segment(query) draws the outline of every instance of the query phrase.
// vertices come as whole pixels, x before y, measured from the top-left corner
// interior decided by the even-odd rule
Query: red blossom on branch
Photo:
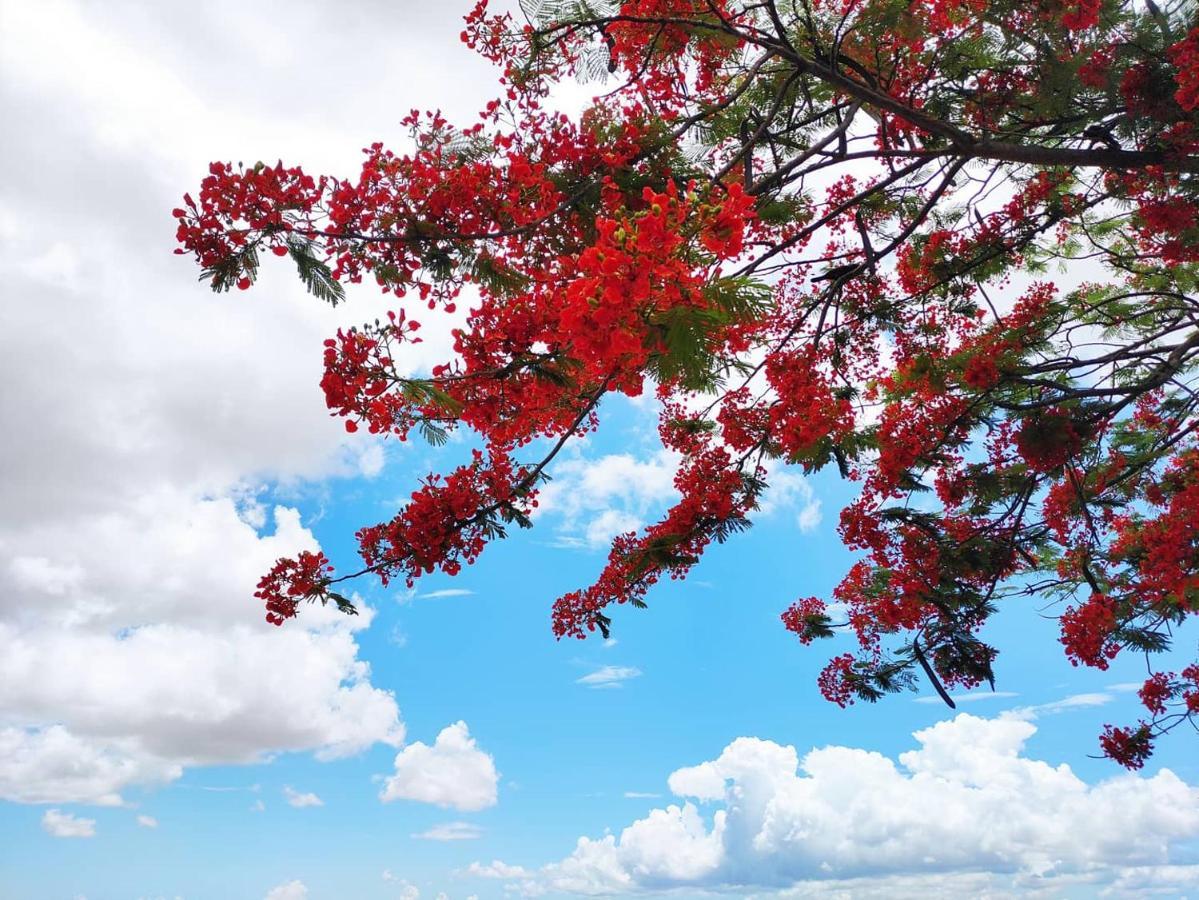
[[[455,575],[513,527],[530,527],[539,489],[566,443],[599,428],[606,396],[655,394],[662,446],[678,455],[677,500],[655,524],[616,538],[597,581],[554,602],[551,627],[559,638],[609,632],[616,607],[645,605],[656,582],[687,577],[709,547],[748,527],[776,469],[833,467],[861,490],[840,514],[840,536],[857,557],[831,595],[845,619],[832,623],[820,598],[797,600],[780,618],[802,644],[848,629],[858,652],[838,654],[819,679],[820,692],[842,707],[926,681],[951,705],[947,688],[994,684],[999,650],[986,637],[995,610],[1036,598],[1060,612],[1061,646],[1072,663],[1105,670],[1124,649],[1157,654],[1199,610],[1199,303],[1199,29],[1181,15],[1131,3],[824,0],[802,14],[784,4],[702,0],[630,0],[598,10],[554,6],[522,23],[479,2],[467,13],[462,41],[498,66],[499,90],[474,121],[457,127],[435,110],[409,112],[406,152],[372,143],[353,177],[313,176],[296,166],[215,164],[175,213],[178,243],[216,290],[252,287],[266,258],[288,256],[312,294],[337,304],[347,284],[373,281],[394,307],[369,324],[339,331],[325,342],[321,391],[347,430],[441,443],[464,428],[478,447],[456,469],[426,476],[392,518],[357,532],[362,567],[336,579],[319,553],[279,561],[258,587],[270,621],[280,624],[311,599],[355,609],[333,586],[365,575],[411,583],[433,570]],[[1134,729],[1108,728],[1101,746],[1117,763],[1141,767],[1159,735],[1199,714],[1199,667],[1152,674],[1140,692],[1150,719]],[[414,375],[406,357],[427,313],[456,312],[466,313],[443,362]],[[581,116],[569,117],[546,105],[555,83],[572,77],[610,81]],[[1087,256],[1104,277],[1066,289],[1028,275]]]

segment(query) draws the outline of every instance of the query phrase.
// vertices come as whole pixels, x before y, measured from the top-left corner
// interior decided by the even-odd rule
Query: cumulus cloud
[[[0,100],[21,140],[0,143],[0,165],[23,176],[6,182],[0,195],[0,273],[9,300],[0,309],[0,418],[15,425],[0,440],[0,723],[0,798],[33,803],[120,803],[123,788],[178,779],[184,766],[261,760],[281,751],[316,751],[325,758],[403,739],[396,700],[372,685],[351,627],[317,608],[296,628],[271,631],[252,595],[258,576],[277,556],[316,546],[294,509],[272,512],[262,484],[305,490],[306,479],[378,474],[385,459],[376,439],[348,435],[327,413],[318,389],[321,339],[367,317],[364,291],[336,310],[311,300],[285,265],[266,266],[253,294],[215,294],[196,280],[194,264],[174,256],[171,210],[216,159],[272,159],[285,148],[317,171],[352,172],[365,141],[396,133],[394,108],[409,108],[436,85],[441,107],[457,119],[474,114],[481,77],[490,67],[470,53],[429,53],[425,38],[430,24],[458,26],[457,17],[431,5],[408,11],[399,33],[360,17],[331,21],[313,6],[285,5],[291,44],[247,41],[238,37],[271,26],[285,7],[217,0],[201,9],[49,0],[33,5],[0,0]],[[310,63],[293,48],[319,41],[333,57],[375,60],[374,83],[402,84],[411,95],[385,107],[333,84],[294,91]],[[401,362],[413,371],[443,359],[453,321],[428,316],[420,343]],[[251,86],[235,73],[259,71]]]
[[[62,838],[87,838],[94,837],[96,833],[95,819],[81,818],[69,813],[64,813],[57,809],[49,809],[44,814],[41,821],[42,826],[45,831],[55,837]]]
[[[128,784],[163,784],[179,777],[184,766],[255,761],[283,750],[315,750],[323,759],[354,753],[380,741],[398,745],[404,736],[394,695],[371,685],[369,666],[359,658],[355,633],[369,624],[371,611],[354,620],[319,607],[309,609],[297,628],[275,629],[262,621],[262,611],[252,597],[257,578],[278,556],[318,546],[294,509],[275,508],[272,533],[263,535],[241,517],[235,496],[204,498],[183,489],[162,487],[102,512],[80,513],[71,522],[3,517],[0,524],[0,638],[6,647],[0,665],[0,797],[20,802],[116,804]],[[61,665],[62,660],[87,660],[87,665]]]
[[[315,750],[322,759],[344,756],[380,742],[399,744],[404,736],[394,696],[369,684],[369,668],[358,657],[352,630],[362,622],[311,629],[295,628],[264,638],[256,626],[229,626],[221,633],[168,624],[149,625],[116,635],[77,630],[20,629],[0,623],[0,638],[9,650],[0,660],[0,710],[30,722],[59,719],[65,726],[10,728],[0,731],[0,791],[6,799],[28,802],[78,801],[120,803],[119,790],[127,784],[169,781],[179,776],[183,765],[250,762],[280,750]],[[53,659],[87,659],[87,667],[46,666]]]
[[[599,688],[620,688],[624,682],[642,675],[641,670],[635,667],[606,665],[577,679],[576,683],[582,684],[594,689]]]
[[[413,834],[412,838],[443,842],[480,839],[485,831],[479,826],[472,823],[457,821],[435,825],[423,832]]]
[[[305,884],[298,879],[277,885],[269,890],[265,896],[264,900],[305,900],[308,896],[308,890]]]
[[[127,739],[110,741],[82,739],[59,725],[40,728],[11,727],[0,729],[0,798],[19,803],[58,803],[77,802],[111,806],[119,805],[122,801],[120,790],[130,783],[148,784],[164,783],[178,778],[183,772],[180,764],[156,757],[138,748],[136,740]]]
[[[496,805],[499,774],[491,756],[478,747],[465,722],[460,721],[442,729],[432,746],[417,741],[407,746],[395,757],[395,773],[386,780],[380,797],[383,801],[412,800],[465,811],[475,811]]]
[[[682,802],[654,810],[617,833],[596,839],[581,837],[571,855],[530,875],[539,889],[588,894],[681,888],[788,889],[797,896],[960,896],[982,890],[1008,891],[1059,890],[1077,881],[1098,888],[1140,877],[1171,862],[1170,848],[1199,836],[1199,791],[1165,769],[1152,776],[1122,774],[1094,785],[1085,784],[1065,765],[1054,766],[1024,755],[1024,746],[1037,727],[1018,717],[987,719],[962,714],[914,734],[918,746],[893,760],[878,753],[838,745],[811,750],[801,758],[795,748],[756,738],[738,738],[713,760],[677,770],[667,779],[671,790]],[[473,869],[473,874],[503,877],[495,865]],[[1190,866],[1173,875],[1191,877]]]
[[[296,790],[289,785],[283,788],[283,795],[289,805],[295,808],[319,807],[325,805],[320,797],[314,793],[308,792],[300,792]]]

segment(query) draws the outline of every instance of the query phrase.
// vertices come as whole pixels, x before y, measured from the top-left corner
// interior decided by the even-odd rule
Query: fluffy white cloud
[[[577,679],[576,683],[582,684],[592,688],[617,688],[622,686],[623,682],[642,675],[641,670],[635,667],[606,665]]]
[[[119,803],[121,789],[130,784],[159,784],[179,777],[184,765],[254,761],[281,750],[316,750],[324,759],[356,752],[380,741],[398,745],[404,736],[394,696],[371,685],[369,668],[359,657],[354,632],[370,623],[370,612],[351,620],[324,608],[311,608],[297,626],[277,630],[266,624],[252,595],[257,578],[279,556],[318,546],[293,509],[275,508],[272,534],[262,535],[247,521],[237,495],[204,499],[183,488],[160,487],[126,502],[116,500],[106,512],[80,513],[69,524],[56,518],[0,521],[0,544],[7,561],[0,564],[0,638],[6,646],[0,666],[0,797],[21,802]]]
[[[222,633],[169,624],[149,625],[115,635],[78,630],[20,629],[0,623],[0,638],[8,650],[0,660],[0,707],[7,715],[31,723],[57,719],[65,726],[12,728],[0,732],[0,790],[5,798],[27,802],[81,801],[119,803],[119,790],[127,784],[168,781],[179,776],[183,765],[249,762],[281,750],[314,750],[324,759],[355,753],[379,741],[398,745],[404,736],[394,696],[369,684],[369,667],[359,659],[352,630],[363,622],[332,623],[319,628],[293,628],[266,637],[255,625],[228,626]],[[46,665],[49,660],[87,659],[87,667]]]
[[[0,143],[0,165],[23,176],[6,182],[0,195],[0,272],[7,300],[0,310],[0,418],[10,424],[0,441],[0,796],[36,803],[118,803],[126,786],[168,783],[187,765],[259,760],[282,750],[312,750],[328,757],[403,738],[395,699],[372,685],[353,633],[366,622],[334,623],[330,612],[310,609],[299,627],[269,629],[252,594],[258,577],[277,556],[316,546],[294,511],[279,511],[272,527],[258,485],[272,481],[303,490],[303,479],[377,473],[384,460],[378,443],[365,435],[349,438],[327,412],[317,388],[324,336],[379,312],[365,290],[336,311],[308,297],[285,264],[270,259],[254,292],[216,295],[197,281],[195,265],[174,255],[171,210],[205,173],[210,159],[265,159],[290,150],[312,170],[351,173],[369,139],[398,135],[393,110],[417,104],[436,85],[441,107],[459,119],[478,109],[478,86],[490,67],[468,51],[430,53],[423,29],[457,25],[458,14],[428,6],[408,11],[402,31],[380,29],[370,16],[331,21],[315,8],[269,0],[250,9],[236,0],[215,0],[203,9],[50,0],[34,5],[0,0],[0,100],[21,140]],[[376,83],[402,84],[410,94],[384,109],[361,93],[346,97],[336,78],[301,93],[293,88],[310,64],[295,48],[318,42],[361,72],[362,59],[374,59]],[[424,340],[400,364],[417,369],[444,358],[451,319],[422,315]],[[294,44],[246,41],[285,13]],[[263,73],[249,85],[236,72]]]
[[[1139,878],[1169,863],[1171,847],[1199,836],[1199,791],[1165,769],[1150,777],[1124,773],[1095,785],[1084,784],[1066,765],[1054,766],[1021,753],[1036,726],[1015,716],[987,720],[964,714],[914,734],[919,748],[900,754],[897,762],[873,752],[835,745],[813,750],[801,759],[794,748],[755,738],[737,738],[714,760],[677,770],[668,779],[670,790],[685,802],[652,811],[620,832],[596,840],[582,837],[570,857],[542,868],[533,879],[539,889],[592,894],[685,887],[700,888],[789,889],[798,896],[956,896],[975,892],[966,883],[997,891],[1059,890],[1076,881],[1099,887]],[[474,868],[472,874],[504,877],[495,866]],[[1192,867],[1182,866],[1170,878],[1192,877]],[[709,817],[700,810],[707,802],[720,804]]]
[[[472,823],[457,821],[436,825],[423,832],[413,834],[412,838],[443,842],[480,839],[485,831],[479,826]]]
[[[280,884],[270,889],[265,896],[264,900],[305,900],[308,896],[308,890],[305,884],[299,880],[292,881]]]
[[[289,786],[285,786],[282,793],[289,805],[295,808],[319,807],[325,805],[320,797],[314,793],[308,792],[300,792]]]
[[[387,778],[380,796],[385,803],[396,800],[413,800],[466,811],[476,811],[495,805],[497,801],[498,774],[491,756],[480,749],[470,735],[466,722],[460,721],[441,730],[432,746],[417,741],[407,746],[395,757],[395,774]]]
[[[42,827],[48,833],[55,837],[64,838],[87,838],[94,837],[96,833],[95,819],[81,818],[69,813],[64,813],[57,809],[49,809],[44,814],[41,820]]]
[[[120,805],[120,790],[130,783],[152,784],[173,781],[183,773],[180,764],[158,758],[139,750],[134,740],[101,741],[81,739],[60,725],[41,728],[25,728],[11,727],[0,729],[0,798],[21,803],[53,803],[80,802],[101,805]]]

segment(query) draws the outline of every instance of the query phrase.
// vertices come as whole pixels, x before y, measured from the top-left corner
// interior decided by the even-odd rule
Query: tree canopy
[[[780,618],[804,645],[848,628],[858,649],[832,658],[818,683],[835,704],[875,700],[925,677],[951,706],[949,689],[995,682],[997,653],[985,629],[996,610],[1022,596],[1053,602],[1071,662],[1104,670],[1119,653],[1145,653],[1144,719],[1105,729],[1102,752],[1129,768],[1142,766],[1159,734],[1199,720],[1199,663],[1171,672],[1151,665],[1199,605],[1199,8],[1189,0],[525,0],[518,15],[473,8],[460,39],[498,66],[499,94],[472,123],[453,125],[436,112],[411,112],[406,153],[373,144],[356,177],[314,176],[295,166],[218,164],[175,212],[179,242],[217,291],[252,286],[264,256],[290,257],[312,295],[337,304],[346,282],[372,281],[396,300],[394,312],[325,341],[323,392],[347,429],[443,442],[453,428],[474,431],[478,447],[467,464],[422,482],[392,519],[360,529],[361,570],[337,576],[321,553],[280,560],[258,586],[270,620],[280,625],[313,599],[355,612],[339,585],[364,575],[409,582],[437,569],[452,575],[513,526],[526,527],[556,456],[569,441],[599,427],[605,395],[655,395],[661,442],[678,456],[677,502],[656,525],[617,537],[597,581],[554,602],[551,627],[560,638],[610,632],[618,605],[642,606],[660,578],[684,578],[709,546],[747,528],[777,469],[834,467],[861,490],[840,515],[840,536],[859,558],[829,598],[799,598]],[[470,307],[449,358],[422,377],[403,375],[405,346],[420,340],[416,315],[452,313],[460,302]],[[554,111],[553,87],[567,78],[594,83],[597,96],[580,116]]]

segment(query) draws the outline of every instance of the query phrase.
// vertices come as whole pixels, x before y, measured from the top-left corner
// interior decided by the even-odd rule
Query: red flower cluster
[[[1169,48],[1168,55],[1176,70],[1174,77],[1179,87],[1174,96],[1180,107],[1189,112],[1199,107],[1199,27],[1191,29],[1183,40],[1174,44]]]
[[[280,559],[259,582],[255,597],[264,601],[267,611],[267,621],[278,626],[286,619],[296,617],[300,601],[321,599],[329,582],[329,574],[334,570],[324,554],[304,551],[299,554],[295,560]]]
[[[818,678],[818,689],[825,699],[843,708],[853,704],[855,697],[853,681],[855,658],[849,653],[834,657],[822,671]]]
[[[1120,650],[1120,646],[1114,639],[1114,634],[1119,624],[1115,601],[1110,597],[1096,592],[1081,606],[1068,608],[1061,618],[1061,641],[1073,665],[1083,664],[1105,670]]]
[[[534,495],[529,489],[527,470],[515,467],[506,454],[494,451],[487,459],[481,451],[474,451],[472,463],[457,468],[445,477],[429,476],[421,487],[413,493],[407,506],[389,522],[361,529],[357,534],[362,557],[368,568],[377,574],[385,585],[394,577],[403,577],[410,587],[420,575],[439,569],[449,575],[458,574],[463,563],[471,563],[477,558],[501,521],[518,521],[530,512]]]
[[[1104,755],[1121,765],[1134,770],[1141,769],[1153,751],[1152,733],[1149,727],[1143,723],[1137,727],[1129,729],[1107,725],[1100,739],[1100,745]]]
[[[809,644],[816,638],[823,636],[828,629],[827,607],[820,598],[810,597],[798,601],[781,614],[781,619],[786,629],[796,634],[804,645]]]
[[[723,449],[715,448],[698,454],[687,461],[675,476],[675,486],[683,496],[661,521],[649,527],[641,537],[631,532],[620,536],[615,541],[606,566],[596,583],[587,589],[568,593],[555,602],[553,609],[553,630],[558,637],[569,636],[581,638],[597,628],[606,630],[607,617],[602,612],[610,604],[637,603],[664,574],[674,579],[683,579],[712,539],[723,540],[730,523],[739,523],[754,501],[754,492]]]

